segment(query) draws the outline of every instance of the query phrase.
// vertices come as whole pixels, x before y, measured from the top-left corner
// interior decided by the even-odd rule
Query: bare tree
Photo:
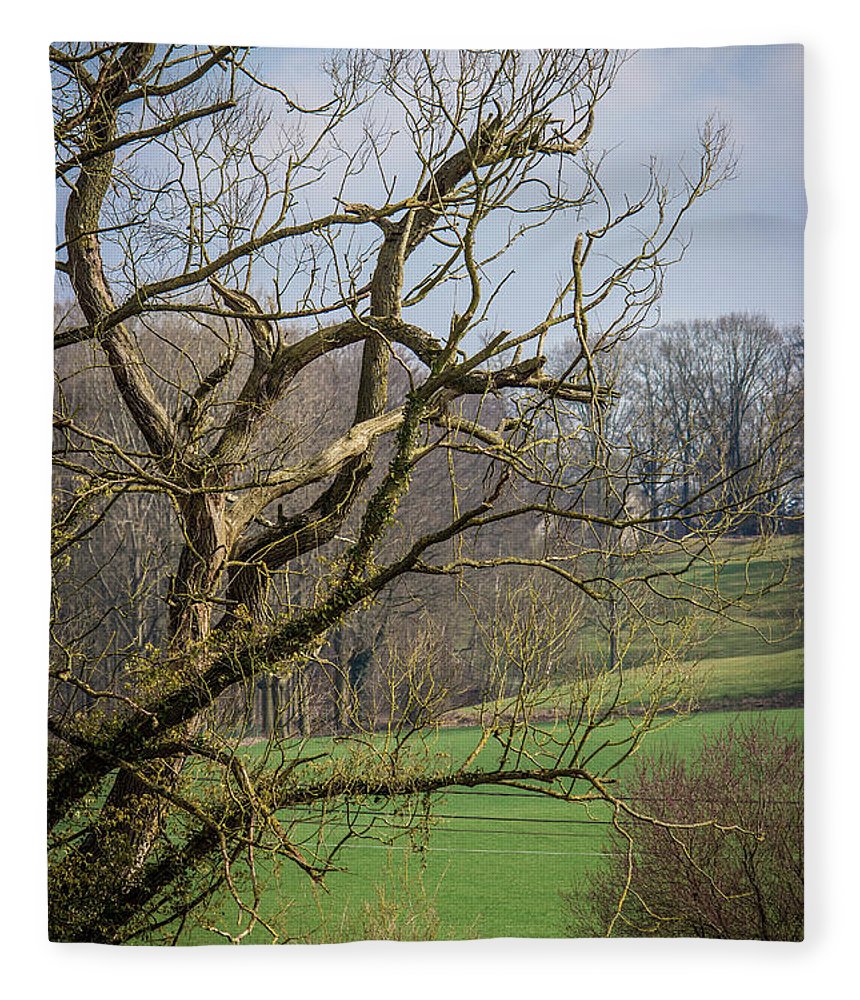
[[[326,94],[312,103],[271,83],[251,52],[235,48],[78,43],[51,48],[61,235],[57,261],[59,297],[70,291],[76,305],[55,332],[63,390],[57,408],[57,588],[79,579],[81,546],[88,534],[122,510],[121,498],[153,497],[170,519],[157,580],[166,611],[146,611],[160,634],[138,628],[112,649],[109,673],[94,671],[81,633],[56,645],[49,787],[51,934],[55,939],[119,942],[181,925],[222,886],[233,895],[246,922],[237,940],[259,925],[284,938],[260,911],[259,852],[277,855],[322,880],[338,849],[298,842],[290,811],[377,796],[420,802],[447,787],[495,783],[523,786],[578,803],[615,798],[605,779],[614,764],[592,762],[587,740],[623,708],[625,687],[581,666],[577,696],[550,758],[522,756],[535,716],[492,714],[474,755],[441,771],[429,751],[425,768],[413,743],[441,708],[433,629],[410,650],[391,638],[385,662],[395,700],[413,706],[388,724],[397,737],[376,745],[368,719],[351,712],[358,731],[352,756],[301,748],[271,725],[279,751],[251,761],[240,748],[259,682],[292,704],[302,734],[321,659],[354,617],[384,598],[422,605],[425,581],[445,580],[467,607],[489,607],[482,577],[543,575],[586,600],[627,606],[654,640],[651,691],[666,692],[667,635],[694,610],[725,611],[720,593],[677,583],[762,491],[751,476],[742,495],[726,492],[723,469],[697,487],[698,501],[652,515],[628,504],[630,459],[617,462],[603,423],[621,388],[607,385],[612,356],[651,314],[669,265],[683,252],[685,219],[699,198],[733,174],[728,128],[707,121],[693,165],[674,181],[651,164],[640,197],[622,197],[602,184],[602,158],[587,154],[596,115],[627,57],[613,51],[336,53],[325,66]],[[508,283],[507,257],[561,216],[572,223],[570,267],[537,323],[526,330],[496,329],[491,317]],[[566,330],[574,345],[559,372],[547,368],[547,336]],[[656,693],[615,757],[631,752],[662,702]],[[430,304],[447,317],[443,328],[425,329],[414,318]],[[475,766],[479,748],[490,742],[501,746],[497,767]],[[98,394],[99,414],[62,402]],[[445,488],[415,502],[421,483]],[[611,575],[602,561],[607,550],[619,557]]]
[[[802,459],[803,333],[798,327],[780,328],[761,315],[731,314],[715,319],[669,324],[636,339],[624,362],[628,376],[628,419],[637,468],[651,511],[676,510],[679,505],[691,505],[703,485],[724,479],[731,504],[752,493],[747,478],[765,483],[760,466],[769,463],[783,467],[778,495],[764,490],[747,519],[735,529],[752,535],[769,530],[788,530],[802,512]]]

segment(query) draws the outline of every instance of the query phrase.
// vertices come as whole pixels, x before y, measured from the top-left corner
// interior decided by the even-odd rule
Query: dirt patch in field
[[[758,697],[728,698],[711,699],[700,703],[696,710],[700,712],[753,711],[782,708],[802,708],[804,703],[803,691],[792,692],[780,692],[770,695]],[[445,714],[440,721],[443,728],[457,728],[478,726],[481,722],[473,708],[453,709]],[[557,723],[564,720],[564,713],[556,709],[538,709],[529,712],[529,721],[539,723]],[[495,721],[502,724],[511,722],[511,713],[502,713]],[[625,714],[641,714],[641,710],[637,710],[635,706],[626,706]]]
[[[749,697],[738,699],[727,698],[713,699],[702,703],[699,707],[699,711],[745,711],[784,708],[802,708],[804,704],[804,691],[788,691],[760,697]]]

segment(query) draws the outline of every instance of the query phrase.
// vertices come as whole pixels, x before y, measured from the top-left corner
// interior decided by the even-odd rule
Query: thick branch
[[[284,469],[274,475],[264,484],[246,491],[233,506],[228,517],[232,537],[238,537],[249,522],[269,504],[297,490],[319,481],[340,470],[346,462],[364,455],[378,436],[397,429],[403,420],[403,406],[354,425],[343,435],[315,455],[292,467]]]

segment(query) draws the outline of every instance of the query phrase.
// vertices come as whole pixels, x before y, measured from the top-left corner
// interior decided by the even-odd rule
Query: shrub
[[[704,740],[700,754],[685,761],[670,753],[645,762],[624,784],[638,818],[619,811],[610,861],[584,898],[577,892],[562,893],[571,934],[600,933],[613,935],[783,940],[799,941],[803,936],[803,758],[801,737],[779,731],[773,724],[730,728]]]

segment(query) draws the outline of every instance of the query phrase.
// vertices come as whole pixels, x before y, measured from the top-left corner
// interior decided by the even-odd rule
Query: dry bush
[[[781,732],[775,724],[746,726],[734,725],[714,736],[705,736],[701,751],[687,761],[668,753],[643,763],[627,784],[628,801],[642,817],[657,814],[678,826],[629,817],[616,823],[612,859],[590,890],[585,906],[580,893],[563,892],[571,934],[606,933],[615,935],[800,941],[803,936],[803,740],[798,734]]]

